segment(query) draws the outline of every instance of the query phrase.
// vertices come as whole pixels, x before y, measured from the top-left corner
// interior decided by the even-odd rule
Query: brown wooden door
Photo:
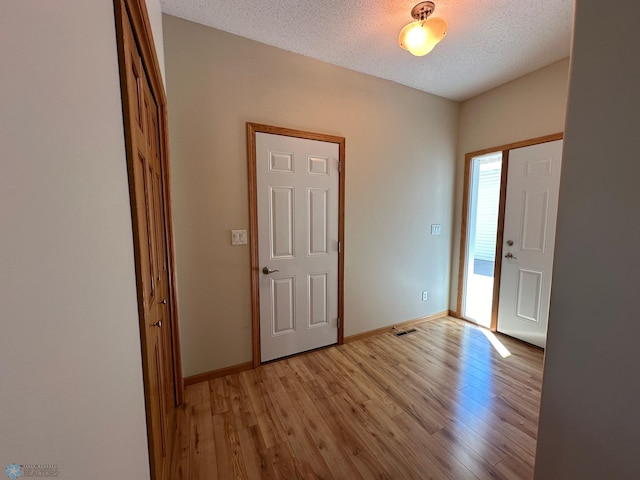
[[[173,431],[172,412],[175,405],[173,377],[172,341],[170,325],[168,259],[163,188],[158,107],[151,91],[130,23],[125,20],[124,31],[124,43],[128,113],[131,123],[130,131],[133,163],[130,167],[130,188],[135,237],[142,349],[151,470],[153,478],[159,480],[164,478],[167,470],[169,438]]]

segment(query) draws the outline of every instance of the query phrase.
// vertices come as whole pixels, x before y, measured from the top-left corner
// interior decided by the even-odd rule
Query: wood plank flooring
[[[459,320],[447,318],[417,325],[417,332],[399,337],[389,333],[263,365],[255,369],[187,387],[186,404],[178,410],[178,432],[173,446],[170,480],[255,479],[455,479],[532,479],[533,473],[542,371],[542,352],[498,334],[497,338],[512,354],[503,359],[482,330]]]

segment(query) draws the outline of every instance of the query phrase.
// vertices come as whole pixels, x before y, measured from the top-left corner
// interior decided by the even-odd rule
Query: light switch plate
[[[442,227],[441,224],[432,224],[431,227],[431,235],[441,235],[442,231]]]
[[[247,231],[245,230],[231,230],[231,241],[232,245],[246,245],[247,243]]]

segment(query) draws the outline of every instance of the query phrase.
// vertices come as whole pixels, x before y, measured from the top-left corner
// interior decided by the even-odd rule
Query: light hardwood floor
[[[531,479],[533,475],[543,357],[542,351],[499,335],[495,337],[511,352],[503,359],[482,330],[451,317],[417,325],[417,332],[400,337],[389,333],[271,363],[255,369],[190,386],[186,392],[186,405],[178,411],[179,431],[172,449],[172,467],[170,479],[349,479]]]

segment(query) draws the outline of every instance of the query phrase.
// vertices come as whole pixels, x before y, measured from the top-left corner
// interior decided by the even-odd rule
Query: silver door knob
[[[511,253],[507,253],[505,256],[505,258],[509,259],[513,259],[514,260],[518,258],[516,257]]]
[[[278,272],[280,271],[276,269],[272,270],[265,266],[262,270],[263,274],[267,275],[273,273]]]
[[[168,303],[167,299],[165,299],[161,301],[160,304],[166,305]]]
[[[162,325],[162,321],[160,320],[156,322],[151,325],[152,327],[156,327],[160,328]]]

